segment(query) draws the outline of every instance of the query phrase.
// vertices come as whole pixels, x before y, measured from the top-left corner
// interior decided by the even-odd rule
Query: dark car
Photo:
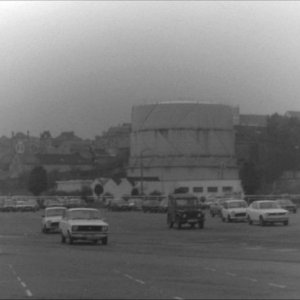
[[[160,202],[160,198],[158,197],[153,196],[152,198],[151,196],[146,198],[145,198],[142,203],[142,211],[146,213],[146,212],[155,213],[160,212],[161,208]]]
[[[276,202],[278,203],[280,207],[289,211],[289,212],[296,213],[297,211],[297,206],[289,199],[277,199]]]
[[[201,230],[204,226],[205,218],[205,214],[203,209],[199,203],[198,198],[191,194],[173,194],[169,196],[168,204],[167,219],[167,224],[171,229],[175,224],[179,230],[183,225],[187,224],[193,228],[196,224]]]

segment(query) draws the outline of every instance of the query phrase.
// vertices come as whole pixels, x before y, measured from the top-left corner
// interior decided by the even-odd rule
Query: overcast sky
[[[130,121],[132,105],[179,100],[208,101],[239,106],[241,113],[271,114],[276,112],[282,114],[289,110],[300,110],[300,2],[273,1],[185,1],[90,1],[32,1],[0,1],[0,98],[0,135],[10,136],[12,131],[19,131],[37,136],[46,129],[56,136],[63,131],[73,131],[82,138],[92,138],[96,135],[100,135],[110,127]]]

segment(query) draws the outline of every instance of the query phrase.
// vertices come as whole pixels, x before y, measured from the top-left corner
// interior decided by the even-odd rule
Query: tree
[[[28,183],[28,189],[32,194],[36,196],[40,195],[43,191],[47,190],[47,174],[46,170],[41,166],[40,166],[33,168],[31,172],[30,173]]]
[[[94,186],[94,191],[98,198],[101,194],[102,194],[104,190],[101,184],[96,184],[95,188]]]

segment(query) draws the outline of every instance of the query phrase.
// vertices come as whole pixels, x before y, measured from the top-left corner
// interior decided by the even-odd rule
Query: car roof
[[[269,202],[277,202],[274,200],[255,200],[257,201],[253,201],[253,203],[256,202],[256,203]]]
[[[66,209],[66,207],[62,206],[50,206],[52,207],[47,207],[44,209],[49,210],[62,209]]]
[[[83,207],[81,208],[70,208],[66,210],[71,211],[83,211],[81,210],[92,211],[90,210],[95,211],[100,211],[98,209],[92,208],[87,208]]]
[[[247,202],[243,199],[228,199],[230,200],[225,200],[225,202]]]

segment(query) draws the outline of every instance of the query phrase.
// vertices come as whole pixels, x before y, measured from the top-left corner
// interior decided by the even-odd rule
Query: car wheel
[[[171,228],[172,228],[174,223],[171,221],[171,217],[168,215],[167,219],[168,227]]]
[[[108,237],[104,237],[102,240],[102,244],[105,245],[107,245],[108,241]]]
[[[43,226],[42,229],[42,233],[47,233],[47,230],[45,226]]]
[[[251,225],[253,224],[253,222],[250,217],[249,215],[248,218],[248,224]]]
[[[67,239],[67,243],[71,245],[72,243],[73,245],[73,240],[69,233],[68,234]]]
[[[200,221],[198,224],[199,229],[203,229],[204,227],[204,221]]]
[[[289,223],[288,219],[287,221],[284,221],[283,224],[285,226],[287,226]]]
[[[225,216],[222,215],[221,217],[223,222],[227,221],[226,220]]]
[[[210,213],[211,217],[214,217],[216,215],[211,211]]]
[[[232,222],[231,218],[228,214],[227,219],[228,224],[229,223]]]
[[[61,232],[61,243],[65,243],[66,241],[65,237]]]
[[[181,229],[182,225],[180,221],[178,219],[177,224],[178,229]]]
[[[259,219],[259,223],[261,226],[265,226],[265,221],[264,221],[262,216],[260,216]]]

